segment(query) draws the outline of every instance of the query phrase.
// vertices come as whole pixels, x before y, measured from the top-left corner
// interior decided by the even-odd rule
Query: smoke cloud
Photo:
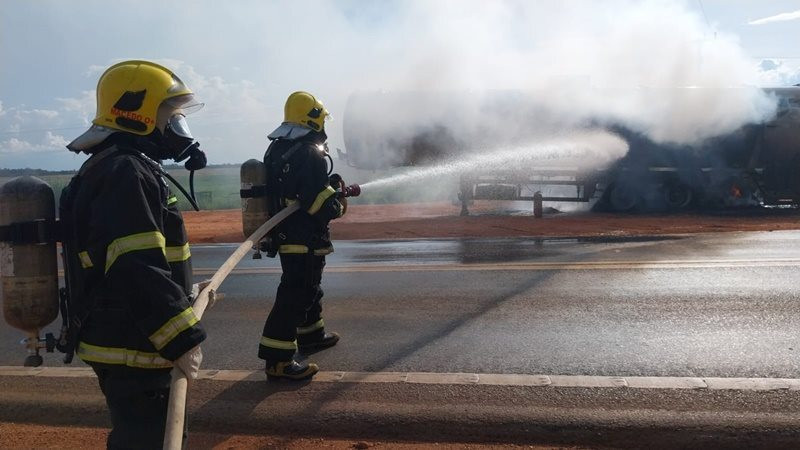
[[[759,82],[756,68],[739,46],[735,36],[714,31],[682,2],[652,1],[623,1],[597,2],[579,1],[553,2],[501,1],[491,2],[446,0],[437,2],[419,1],[402,4],[396,16],[375,34],[360,35],[354,29],[349,36],[367,42],[365,52],[354,51],[351,90],[417,91],[484,92],[488,90],[516,90],[533,92],[540,105],[561,119],[584,120],[588,118],[621,123],[660,142],[690,143],[732,131],[746,123],[762,120],[774,113],[776,101],[754,87]],[[388,110],[380,120],[392,120]],[[420,111],[437,113],[427,106]]]
[[[66,62],[57,81],[38,71],[9,72],[4,90],[0,118],[0,151],[11,138],[61,153],[64,149],[50,148],[43,129],[70,129],[57,132],[68,140],[78,134],[93,115],[92,89],[101,70],[124,58],[143,58],[166,62],[206,101],[206,109],[191,117],[191,126],[208,151],[211,162],[238,162],[263,153],[267,133],[281,122],[285,96],[296,90],[308,90],[323,99],[335,118],[327,125],[332,148],[344,146],[342,128],[347,126],[345,112],[348,99],[353,92],[415,93],[432,101],[417,103],[426,109],[379,108],[369,125],[384,126],[395,135],[412,126],[428,126],[436,114],[460,125],[457,138],[475,137],[478,148],[523,132],[534,138],[549,126],[564,127],[595,121],[623,124],[662,142],[692,142],[735,129],[743,123],[770,116],[775,101],[749,86],[757,85],[759,73],[741,49],[736,37],[719,30],[700,16],[694,1],[572,0],[553,2],[518,0],[390,0],[372,3],[359,0],[272,2],[248,1],[221,3],[210,0],[173,2],[174,15],[126,1],[112,4],[99,0],[70,3],[47,1],[14,3],[3,30],[9,41],[27,42],[24,49],[9,46],[5,61],[9,67],[28,67],[60,56]],[[12,112],[35,109],[58,110],[64,118],[44,124]],[[431,93],[472,98],[454,108],[433,99]],[[497,146],[515,146],[521,142],[498,142]],[[497,95],[510,97],[504,108]],[[513,93],[523,93],[529,97],[513,99]],[[715,89],[674,89],[689,86]],[[63,44],[53,48],[54,38]]]
[[[365,158],[384,158],[387,148],[404,148],[406,153],[394,156],[402,161],[415,148],[414,138],[422,135],[446,148],[467,147],[484,153],[511,148],[520,155],[552,150],[552,146],[535,144],[589,126],[618,125],[643,134],[658,143],[696,144],[713,137],[730,133],[746,124],[766,120],[775,114],[776,100],[756,87],[759,81],[758,69],[733,36],[716,30],[683,1],[573,1],[557,2],[450,0],[432,2],[422,0],[391,4],[396,8],[391,17],[381,16],[376,6],[351,10],[322,51],[336,56],[333,84],[322,91],[333,100],[331,111],[347,111],[343,125],[347,149],[377,152]],[[358,135],[358,149],[351,147],[348,136]],[[362,23],[380,21],[381,27],[359,27]],[[521,158],[503,158],[509,164],[519,163]],[[454,167],[451,154],[445,167]]]

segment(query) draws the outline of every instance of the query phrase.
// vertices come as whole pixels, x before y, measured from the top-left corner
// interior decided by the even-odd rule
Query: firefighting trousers
[[[301,254],[282,254],[280,256],[282,275],[273,307],[265,323],[259,347],[259,358],[270,361],[290,361],[298,348],[298,342],[313,342],[324,337],[324,323],[321,316],[323,292],[320,285],[323,269],[325,265],[325,257],[307,253]]]
[[[169,375],[165,379],[164,374],[138,375],[136,382],[129,379],[129,375],[119,370],[111,369],[93,368],[98,377],[99,384],[105,396],[110,415],[112,427],[107,439],[107,449],[125,449],[162,448],[165,433],[169,395]],[[183,442],[185,448],[188,421],[184,421]],[[152,378],[152,380],[142,380],[142,378]]]

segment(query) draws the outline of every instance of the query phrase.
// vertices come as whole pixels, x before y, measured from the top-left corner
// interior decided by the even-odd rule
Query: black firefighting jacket
[[[306,254],[325,255],[333,252],[328,225],[330,221],[343,215],[344,208],[337,198],[335,189],[330,186],[327,171],[327,163],[325,154],[321,147],[325,137],[320,133],[311,133],[295,140],[276,139],[270,145],[265,155],[264,160],[267,171],[267,183],[270,199],[269,213],[273,215],[293,202],[300,202],[300,210],[289,216],[270,233],[271,238],[278,251],[283,254]]]
[[[91,306],[79,333],[76,354],[85,362],[97,368],[122,370],[136,378],[136,373],[160,371],[167,376],[174,360],[204,340],[206,335],[190,305],[192,274],[189,245],[182,217],[176,206],[177,199],[171,193],[160,173],[161,165],[140,152],[135,145],[136,141],[119,132],[104,143],[105,148],[91,156],[79,173],[65,190],[65,195],[71,203],[69,214],[74,230],[74,248],[78,250],[80,294]]]

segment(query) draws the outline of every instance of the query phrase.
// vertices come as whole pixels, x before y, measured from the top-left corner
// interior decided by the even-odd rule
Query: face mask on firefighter
[[[179,162],[186,160],[185,166],[187,170],[198,170],[203,168],[207,165],[207,160],[203,151],[199,149],[199,144],[192,135],[185,117],[182,113],[176,113],[171,116],[166,125],[164,131],[164,142],[170,155],[174,161]]]

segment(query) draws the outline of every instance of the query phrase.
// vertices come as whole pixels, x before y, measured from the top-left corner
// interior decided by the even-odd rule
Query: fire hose
[[[210,294],[216,291],[233,269],[257,243],[265,235],[274,227],[299,208],[299,204],[295,203],[282,210],[262,225],[243,242],[213,275],[208,285],[199,294],[193,305],[194,314],[200,321],[208,305]],[[165,450],[177,450],[182,448],[187,392],[189,381],[183,371],[176,367],[171,372],[172,379],[170,389],[164,445]]]
[[[213,275],[209,283],[200,293],[192,306],[196,317],[201,319],[209,303],[210,298],[235,267],[251,249],[255,247],[259,240],[287,217],[299,209],[299,203],[294,203],[280,211],[263,224],[245,240],[228,258]],[[176,367],[171,372],[172,379],[170,389],[164,444],[162,449],[169,450],[178,450],[182,447],[186,408],[186,400],[189,381],[183,371]],[[354,184],[343,188],[337,195],[340,197],[358,196],[361,192],[359,186]]]

